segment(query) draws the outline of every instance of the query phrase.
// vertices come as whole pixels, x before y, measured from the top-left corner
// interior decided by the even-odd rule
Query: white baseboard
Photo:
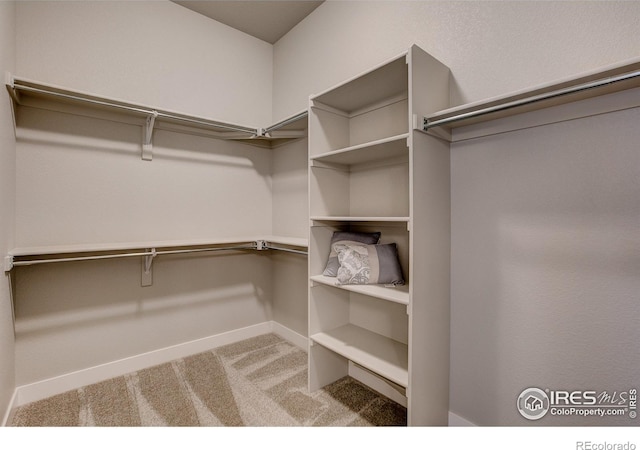
[[[286,339],[287,329],[281,325],[274,327],[274,322],[265,322],[255,325],[187,342],[118,360],[22,386],[17,387],[13,399],[5,418],[8,419],[11,410],[22,405],[75,389],[157,365],[212,349],[224,345],[236,342],[270,332],[275,332]],[[295,333],[289,330],[289,334]]]
[[[308,351],[308,345],[309,341],[308,338],[284,326],[277,322],[271,321],[272,328],[272,332],[276,334],[295,345],[306,352]]]
[[[477,425],[450,411],[449,414],[449,427],[473,427],[477,426]]]
[[[1,424],[0,425],[1,427],[5,427],[11,422],[12,416],[15,410],[16,406],[15,407],[15,402],[17,394],[17,388],[13,393]]]

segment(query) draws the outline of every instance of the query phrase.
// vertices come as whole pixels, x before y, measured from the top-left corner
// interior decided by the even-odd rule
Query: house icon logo
[[[530,396],[525,399],[525,406],[531,411],[537,411],[542,409],[543,407],[543,403],[541,399],[532,395],[528,395]]]
[[[549,409],[550,402],[549,398],[545,392],[538,388],[527,388],[518,396],[517,405],[518,410],[522,416],[529,420],[538,420],[545,416]]]

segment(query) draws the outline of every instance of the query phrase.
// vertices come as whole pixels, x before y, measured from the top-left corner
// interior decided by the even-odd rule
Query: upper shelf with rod
[[[21,78],[6,73],[6,87],[15,105],[39,107],[58,111],[78,113],[94,117],[131,123],[142,126],[142,160],[152,160],[152,141],[154,129],[159,129],[231,140],[240,140],[256,145],[269,148],[280,142],[305,137],[307,128],[307,112],[304,111],[266,128],[254,128],[156,108],[92,94]]]
[[[272,250],[303,255],[307,255],[308,239],[302,238],[275,236],[259,236],[243,238],[185,240],[98,244],[85,244],[54,246],[19,248],[14,249],[4,258],[4,272],[10,272],[14,267],[67,262],[141,257],[145,259],[143,278],[150,273],[153,260],[156,256],[221,251]]]
[[[534,111],[567,103],[574,102],[630,89],[640,87],[640,58],[635,58],[568,78],[504,95],[443,110],[422,118],[416,128],[426,132],[430,132],[452,141],[451,130],[456,128],[463,127],[518,114]]]

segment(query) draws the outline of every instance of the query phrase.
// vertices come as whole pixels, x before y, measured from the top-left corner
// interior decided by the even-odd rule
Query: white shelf
[[[263,240],[270,243],[302,247],[308,247],[308,239],[302,238],[275,236],[250,236],[248,237],[238,237],[230,238],[156,241],[146,241],[92,244],[78,244],[47,246],[29,247],[15,248],[9,252],[9,256],[23,256],[46,255],[74,253],[114,252],[154,248],[170,248],[229,245],[254,242],[259,240]]]
[[[401,223],[404,222],[408,223],[410,219],[409,217],[403,216],[386,217],[382,216],[368,216],[364,217],[360,216],[313,216],[309,219],[312,221],[325,222],[397,222]]]
[[[387,287],[383,285],[336,285],[336,278],[322,275],[310,276],[311,281],[325,285],[331,286],[340,289],[365,295],[372,297],[397,303],[407,305],[409,304],[409,289],[408,285],[392,287]]]
[[[395,136],[328,152],[315,156],[311,157],[312,161],[345,165],[352,165],[356,164],[406,156],[408,155],[408,149],[407,140],[410,134],[404,133]]]
[[[348,324],[329,331],[317,333],[310,336],[311,340],[401,386],[406,388],[408,384],[408,350],[407,345],[354,325]]]
[[[400,55],[363,74],[357,76],[339,85],[312,97],[312,101],[316,101],[349,114],[362,109],[369,105],[376,104],[383,100],[407,93],[408,87],[408,71],[406,61],[407,52]]]

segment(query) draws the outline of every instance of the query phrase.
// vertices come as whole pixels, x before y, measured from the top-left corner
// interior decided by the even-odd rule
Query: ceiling
[[[193,1],[171,0],[175,3],[260,39],[273,44],[283,36],[320,5],[323,1],[301,0],[261,0],[257,1],[239,0],[230,1],[218,0],[201,0]]]

